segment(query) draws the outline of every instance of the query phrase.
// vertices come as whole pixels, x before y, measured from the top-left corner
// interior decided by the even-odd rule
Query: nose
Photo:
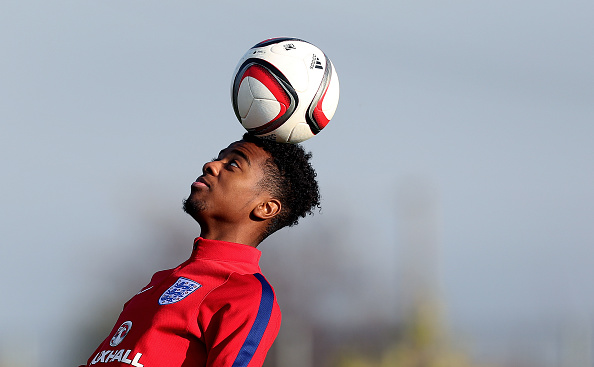
[[[202,170],[203,174],[208,174],[214,176],[218,176],[221,166],[221,162],[215,160],[204,164]]]

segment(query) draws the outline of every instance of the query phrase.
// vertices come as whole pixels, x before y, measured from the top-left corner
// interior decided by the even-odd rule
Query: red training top
[[[278,333],[281,321],[281,313],[272,288],[262,275],[258,263],[261,252],[255,248],[241,244],[197,238],[190,259],[173,269],[161,271],[154,274],[149,284],[127,302],[112,331],[89,359],[86,366],[103,365],[113,366],[156,367],[218,366],[248,367],[261,366],[267,353]]]

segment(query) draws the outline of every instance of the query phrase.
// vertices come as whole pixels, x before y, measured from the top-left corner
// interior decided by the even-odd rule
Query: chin
[[[191,196],[189,198],[183,201],[183,210],[188,214],[198,221],[199,219],[202,215],[201,215],[206,209],[206,204],[204,201],[200,200],[192,199]]]

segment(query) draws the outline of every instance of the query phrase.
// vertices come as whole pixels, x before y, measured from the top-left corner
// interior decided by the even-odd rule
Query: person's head
[[[313,213],[313,209],[320,206],[320,195],[315,171],[310,163],[311,153],[307,153],[300,145],[279,143],[245,134],[241,140],[233,143],[219,153],[218,157],[203,166],[203,173],[192,185],[191,195],[184,202],[184,210],[201,224],[202,230],[220,239],[236,240],[249,232],[256,237],[257,243],[283,227],[296,225],[300,218]]]

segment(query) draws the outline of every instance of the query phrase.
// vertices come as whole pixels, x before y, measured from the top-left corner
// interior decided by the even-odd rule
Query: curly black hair
[[[310,162],[312,156],[311,152],[306,152],[302,146],[298,144],[279,143],[275,141],[259,138],[246,132],[241,140],[253,143],[268,152],[271,157],[264,165],[265,178],[260,184],[281,201],[281,212],[271,220],[270,224],[262,236],[262,240],[283,227],[296,225],[300,219],[308,215],[312,215],[315,208],[320,209],[320,195],[318,183],[316,179],[317,175]]]

